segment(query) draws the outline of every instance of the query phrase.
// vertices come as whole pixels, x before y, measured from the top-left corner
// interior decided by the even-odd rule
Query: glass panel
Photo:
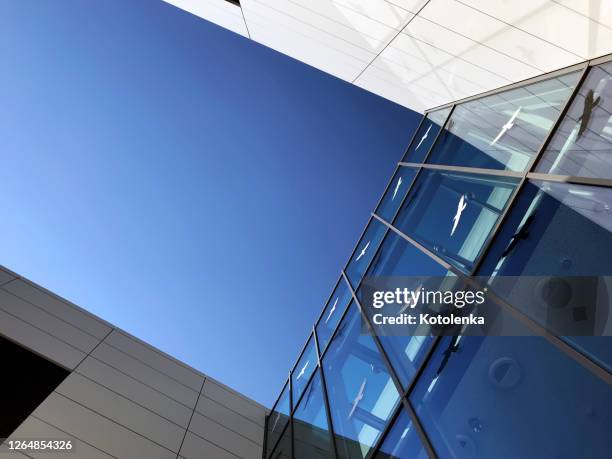
[[[470,271],[482,248],[516,186],[518,179],[506,177],[497,177],[428,170],[423,170],[410,192],[404,205],[395,223],[396,227],[462,270]]]
[[[561,276],[565,277],[582,276],[612,275],[612,217],[612,189],[549,182],[529,181],[522,190],[479,270],[478,275],[507,276]],[[608,337],[574,337],[565,339],[612,370],[612,339]],[[530,309],[524,309],[529,314]]]
[[[517,171],[524,171],[543,143],[579,78],[579,71],[573,73],[542,81],[464,103],[456,107],[439,141],[430,155],[427,162],[439,164]]]
[[[333,456],[333,451],[327,418],[321,379],[319,370],[318,369],[306,391],[304,396],[294,414],[293,420],[294,432],[294,451],[295,459],[329,458]]]
[[[365,271],[376,251],[383,237],[386,230],[385,226],[377,220],[371,219],[366,230],[351,259],[346,270],[346,275],[355,289],[357,287]]]
[[[427,459],[428,456],[422,445],[417,433],[406,411],[402,409],[393,426],[381,446],[374,459]]]
[[[283,430],[289,421],[290,411],[290,402],[289,385],[286,384],[280,396],[271,413],[269,414],[267,422],[267,441],[266,445],[268,454],[270,453],[279,439]]]
[[[371,336],[361,333],[361,316],[355,304],[351,303],[350,308],[324,357],[323,365],[325,372],[333,424],[339,456],[352,459],[365,457],[384,429],[399,400],[398,392]]]
[[[447,118],[451,108],[450,107],[431,112],[429,113],[421,125],[403,159],[403,162],[422,163],[427,153],[431,147],[440,129],[444,124]]]
[[[591,69],[586,80],[575,97],[563,121],[558,128],[543,157],[537,168],[537,172],[565,175],[604,178],[612,178],[612,63],[608,63]]]
[[[444,276],[449,274],[442,266],[423,253],[396,233],[390,231],[387,235],[367,274],[368,277],[391,276]],[[386,336],[374,325],[377,330],[377,334],[403,386],[406,387],[413,377],[433,340],[432,336]]]
[[[302,355],[294,368],[291,376],[292,380],[292,393],[294,406],[297,405],[301,395],[317,365],[317,356],[313,337],[311,336],[306,346]]]
[[[270,459],[292,459],[292,455],[291,450],[292,450],[291,439],[291,426],[292,425],[288,424],[285,430],[282,434],[282,436],[276,448],[270,457]]]
[[[380,204],[375,213],[387,221],[391,223],[418,170],[407,167],[400,167],[396,173]]]
[[[607,384],[540,337],[527,336],[515,337],[471,337],[444,337],[410,397],[419,418],[439,457],[512,459],[519,458],[608,458],[612,449],[612,418],[609,414],[612,403],[612,392]]]
[[[348,286],[342,277],[328,302],[316,327],[317,335],[319,342],[319,346],[322,354],[325,350],[330,338],[351,298],[351,293]]]

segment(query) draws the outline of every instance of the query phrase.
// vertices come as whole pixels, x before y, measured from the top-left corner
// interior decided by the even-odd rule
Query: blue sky
[[[0,263],[29,278],[268,406],[272,404],[283,382],[406,145],[418,119],[415,113],[163,3],[149,0],[55,1],[22,0],[0,3],[0,191],[3,198],[0,231]]]

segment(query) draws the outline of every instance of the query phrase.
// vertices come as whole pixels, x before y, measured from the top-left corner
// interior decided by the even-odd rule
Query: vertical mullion
[[[412,145],[416,137],[418,130],[426,118],[426,115],[423,115],[404,153],[397,164],[395,170],[391,176],[384,191],[381,195],[375,207],[375,211],[377,209],[393,181],[394,176],[401,166],[399,164],[409,149]],[[367,228],[371,221],[371,217],[357,241],[347,261],[344,266],[343,270],[346,270],[358,247],[364,235]]]
[[[414,185],[418,180],[422,172],[423,167],[419,167],[412,181],[400,203],[397,211],[389,223],[393,225],[397,219],[405,203],[408,196]],[[453,114],[455,109],[455,105],[453,105],[448,115],[444,124],[438,132],[431,146],[427,152],[421,164],[425,164],[431,153],[437,145],[439,139],[449,122]]]
[[[414,141],[419,130],[424,123],[427,118],[427,115],[423,114],[409,142],[400,159],[400,163],[406,154],[409,150],[414,142]],[[399,169],[400,167],[398,163],[387,184],[377,203],[373,209],[377,209],[380,205],[385,195],[389,189],[393,182],[393,178]]]
[[[273,412],[280,412],[273,409],[277,408],[278,410],[278,405],[281,399],[282,394],[287,386],[289,389],[289,401],[290,403],[288,416],[291,417],[292,413],[292,405],[291,382],[291,371],[289,371],[289,376],[288,380],[281,391],[281,393],[274,404],[272,409],[270,413],[266,417],[265,425],[266,429],[264,436],[265,443],[269,441],[267,428],[269,419]],[[272,444],[270,448],[271,454],[275,452],[278,445],[280,444],[283,434],[287,428],[287,425],[283,430],[282,430],[278,440],[273,444]]]
[[[356,291],[360,287],[362,282],[363,278],[370,268],[371,265],[375,259],[381,247],[383,242],[389,231],[389,227],[386,227],[382,236],[380,246],[376,250],[373,256],[365,268],[363,275],[357,284]],[[328,341],[327,346],[323,353],[321,357],[326,353],[330,346],[335,336],[337,331],[341,324],[349,309],[351,301],[349,301],[342,313],[341,317],[338,321]],[[341,272],[341,276],[340,282],[344,282],[352,292],[353,288],[350,282],[343,269]],[[349,263],[357,247],[363,238],[363,233],[358,241],[353,253],[349,259]],[[373,217],[369,217],[368,226],[374,219]]]
[[[523,176],[508,201],[503,212],[499,217],[488,238],[483,247],[479,257],[474,263],[473,268],[470,273],[471,277],[475,274],[482,264],[501,227],[506,220],[510,212],[518,201],[518,196],[525,186],[528,180],[528,174],[535,168],[556,132],[572,102],[582,86],[590,68],[587,64],[582,71],[580,78],[578,80],[574,89],[566,101],[553,125],[534,156],[528,165],[525,169]]]
[[[402,395],[404,390],[400,380],[379,338],[376,333],[374,326],[365,312],[355,292],[351,286],[351,293],[354,301],[358,308],[362,320],[365,321],[371,333],[371,336],[376,345],[383,360],[396,387],[400,402],[400,407],[405,402]],[[427,451],[429,458],[437,458],[430,441],[429,438],[420,424],[420,422],[416,416],[411,416],[412,420],[415,425],[417,432],[422,443]],[[385,428],[381,434],[381,438],[392,427],[392,423],[389,419]],[[377,450],[371,448],[373,452]],[[343,276],[346,276],[343,271]]]
[[[289,418],[289,422],[286,428],[290,428],[290,434],[291,454],[291,458],[294,458],[294,440],[293,417],[293,413],[294,409],[293,404],[293,395],[292,372],[290,369],[289,374],[289,399],[290,403]],[[279,444],[282,438],[282,434],[280,439],[279,437]]]
[[[408,386],[408,388],[405,392],[399,381],[394,368],[391,364],[375,332],[373,332],[377,346],[381,349],[388,366],[391,368],[391,373],[395,383],[399,388],[399,393],[401,397],[401,403],[398,405],[400,410],[405,403],[408,403],[411,409],[409,413],[420,439],[428,454],[428,456],[433,458],[437,457],[432,445],[427,435],[414,411],[409,403],[408,396],[415,384],[418,376],[423,372],[441,339],[441,336],[436,336],[426,355]],[[450,109],[445,121],[438,132],[433,142],[423,159],[421,164],[425,164],[432,152],[436,147],[441,136],[449,122],[457,105],[453,104]],[[390,223],[392,226],[397,219],[414,185],[418,180],[423,168],[419,167],[412,181],[400,203],[398,209]],[[389,422],[376,445],[373,449],[373,455],[378,449],[393,423]],[[363,312],[350,283],[346,279],[355,301],[358,305],[363,318],[366,316]],[[388,227],[384,237],[386,237],[389,231]],[[346,278],[344,271],[341,274]],[[367,274],[367,268],[363,275]],[[378,250],[382,247],[382,243]]]
[[[566,102],[560,111],[558,116],[535,156],[533,157],[525,171],[525,176],[535,168],[540,160],[549,144],[564,118],[575,98],[579,92],[589,72],[591,67],[586,63],[583,69],[574,89],[566,101]]]
[[[484,259],[501,226],[507,217],[511,208],[515,205],[520,191],[524,186],[527,180],[527,176],[536,166],[553,137],[572,103],[583,84],[590,67],[587,65],[583,70],[581,75],[574,89],[566,101],[563,107],[545,139],[542,143],[538,151],[524,172],[523,176],[520,181],[510,199],[504,211],[500,216],[496,225],[479,258],[475,263],[469,275],[474,275]],[[404,393],[402,399],[420,437],[428,438],[410,401],[409,397],[432,357],[436,348],[442,340],[442,336],[438,335],[430,347],[426,355]],[[422,162],[425,163],[438,141],[438,136]],[[426,446],[430,455],[434,454],[432,446],[428,441]],[[447,121],[454,111],[455,105],[453,105]],[[394,224],[399,212],[398,212],[390,224]],[[399,209],[405,204],[402,202]],[[413,182],[417,180],[419,173]]]
[[[370,459],[374,458],[379,451],[386,438],[387,438],[390,431],[399,417],[401,412],[404,408],[403,399],[394,410],[393,414],[390,418],[390,420],[388,424],[385,428],[380,437],[372,448],[366,459]]]
[[[331,411],[328,394],[326,381],[322,364],[320,351],[318,343],[318,338],[316,338],[316,327],[313,327],[313,333],[315,337],[317,360],[321,378],[323,394],[327,417],[333,453],[333,458],[339,458],[336,444],[336,438],[333,425]]]
[[[426,163],[431,153],[434,149],[440,137],[444,131],[450,120],[453,114],[457,104],[453,104],[445,121],[438,132],[431,146],[422,161],[422,164]]]
[[[398,209],[393,218],[392,223],[396,220],[406,199],[417,180],[421,172],[422,168],[419,167],[416,173],[398,207]],[[359,289],[363,280],[380,249],[389,231],[389,227],[387,227],[381,239],[381,242],[374,255],[368,264],[364,271],[364,273],[360,280],[355,287],[355,291]],[[444,124],[441,128],[424,158],[423,162],[425,162],[436,145],[439,138],[454,110],[454,105],[450,111]],[[364,230],[353,251],[349,260],[342,271],[342,275],[345,279],[352,292],[353,289],[348,278],[345,274],[345,270],[348,266],[366,231]],[[374,218],[371,216],[366,227],[371,223]],[[398,163],[397,171],[402,166]],[[392,183],[392,177],[387,187]],[[412,145],[416,132],[411,142]],[[378,208],[378,204],[375,209]]]

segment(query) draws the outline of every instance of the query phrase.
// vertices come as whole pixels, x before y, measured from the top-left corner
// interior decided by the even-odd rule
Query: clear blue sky
[[[18,0],[0,2],[0,184],[2,216],[0,227],[0,263],[267,405],[272,403],[337,278],[412,133],[418,116],[410,111],[168,5],[156,0],[52,1]]]

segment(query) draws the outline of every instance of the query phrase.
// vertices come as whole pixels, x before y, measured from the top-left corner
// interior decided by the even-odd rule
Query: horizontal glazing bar
[[[612,187],[612,179],[584,177],[571,176],[537,173],[527,173],[527,178],[537,180],[565,183],[608,187]]]
[[[595,362],[556,336],[549,333],[547,329],[493,293],[491,291],[490,296],[516,319],[533,331],[538,335],[542,336],[553,345],[584,367],[606,382],[608,384],[612,385],[612,374]],[[464,273],[450,265],[413,239],[373,213],[373,216],[399,235],[425,254],[441,265],[466,281],[473,284],[475,281]]]
[[[449,103],[444,104],[425,110],[424,114],[450,106],[454,104],[458,105],[467,102],[503,92],[537,82],[558,76],[587,67],[591,63],[588,61],[584,61],[579,63],[550,72],[526,79],[516,82],[491,90],[480,93]]]
[[[443,165],[433,164],[421,164],[400,162],[399,165],[406,167],[420,167],[426,169],[443,170],[443,171],[471,173],[483,175],[514,177],[520,178],[524,176],[524,172],[520,172],[505,170],[501,170],[477,168],[460,166]]]

